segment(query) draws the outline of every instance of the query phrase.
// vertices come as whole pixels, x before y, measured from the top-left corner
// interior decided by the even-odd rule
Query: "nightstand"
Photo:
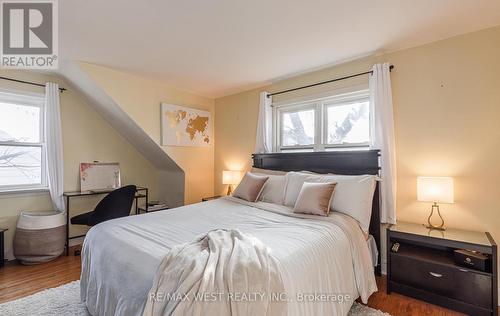
[[[220,195],[217,195],[215,196],[202,198],[202,202],[204,202],[217,199],[221,197]]]
[[[497,315],[498,311],[497,303],[498,299],[497,272],[497,245],[489,233],[474,232],[454,229],[449,229],[445,231],[431,230],[420,224],[400,222],[387,228],[387,293],[396,292],[464,313],[471,315]],[[476,251],[488,255],[491,261],[489,269],[485,271],[477,270],[455,264],[453,253],[455,249],[464,249]],[[399,244],[398,250],[392,249],[395,243]]]
[[[5,263],[4,252],[4,232],[8,230],[9,229],[1,228],[0,229],[0,267],[3,267]]]

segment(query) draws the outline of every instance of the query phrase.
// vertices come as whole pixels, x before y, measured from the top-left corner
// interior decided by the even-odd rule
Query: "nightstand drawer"
[[[437,264],[395,254],[391,254],[391,268],[392,280],[399,283],[404,284],[436,294],[440,295],[478,306],[489,308],[492,303],[491,293],[492,289],[492,280],[490,276],[466,269]]]
[[[454,282],[453,271],[449,268],[435,264],[426,262],[395,254],[391,254],[391,272],[393,281],[405,284],[417,288],[429,291],[439,295],[450,296],[454,289]]]
[[[484,307],[490,308],[492,304],[492,280],[491,276],[478,273],[473,270],[462,268],[458,268],[455,273],[455,297],[460,300]]]

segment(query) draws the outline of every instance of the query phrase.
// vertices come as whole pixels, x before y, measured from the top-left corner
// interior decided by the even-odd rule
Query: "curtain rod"
[[[312,87],[325,84],[348,79],[368,74],[373,74],[373,71],[366,71],[368,72],[364,72],[351,75],[339,78],[337,78],[321,82],[308,85],[294,88],[277,92],[267,94],[268,98],[272,96],[286,93],[294,91]],[[394,67],[393,65],[389,65],[389,69],[391,72]]]
[[[32,82],[15,79],[6,77],[0,76],[0,79],[5,80],[21,83],[33,85],[43,87],[45,87],[45,85],[43,84]],[[59,89],[61,93],[67,90],[68,89],[63,88],[59,88]]]

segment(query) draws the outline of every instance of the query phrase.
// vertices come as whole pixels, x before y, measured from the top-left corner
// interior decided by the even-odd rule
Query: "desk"
[[[110,190],[87,191],[83,191],[64,192],[63,195],[65,197],[66,205],[66,242],[65,247],[66,255],[68,255],[69,247],[69,240],[77,238],[84,237],[85,235],[72,236],[71,238],[69,235],[70,213],[70,202],[71,198],[81,197],[85,197],[98,195],[107,194],[115,190],[116,189],[108,189]],[[138,214],[139,212],[138,200],[144,198],[146,207],[148,204],[148,188],[144,187],[140,187],[138,186],[136,191],[135,200],[135,214]]]
[[[8,230],[9,229],[1,228],[0,229],[0,267],[3,267],[5,262],[4,253],[4,232]]]

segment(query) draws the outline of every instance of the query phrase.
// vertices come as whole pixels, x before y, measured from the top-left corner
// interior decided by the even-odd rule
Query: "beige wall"
[[[56,82],[69,89],[60,95],[64,154],[64,191],[79,190],[79,163],[97,160],[105,162],[119,162],[122,174],[122,184],[136,184],[150,188],[151,197],[156,199],[157,185],[157,176],[154,168],[147,160],[105,121],[70,87],[58,77],[43,75],[32,72],[10,71],[2,71],[0,75],[14,78],[43,83],[47,81]],[[52,208],[49,193],[27,193],[23,194],[0,194],[0,226],[9,228],[6,234],[6,252],[8,257],[12,259],[12,241],[19,212],[23,210],[48,210]],[[71,216],[90,210],[99,199],[95,198],[76,200],[71,209]],[[0,88],[14,89],[20,91],[44,92],[43,88],[1,80]],[[70,227],[70,235],[77,235],[85,230],[78,227]]]
[[[250,156],[254,149],[259,97],[258,92],[264,90],[272,92],[368,70],[373,63],[386,61],[395,65],[392,78],[396,140],[398,189],[397,200],[397,220],[424,222],[429,211],[430,205],[416,201],[416,179],[417,175],[454,176],[456,204],[442,206],[442,211],[448,226],[473,230],[490,231],[495,239],[500,243],[500,187],[497,182],[500,177],[500,72],[500,27],[489,29],[393,53],[366,58],[293,78],[259,89],[217,99],[216,108],[217,123],[215,127],[216,142],[215,153],[215,193],[222,193],[225,189],[221,184],[221,172],[225,169],[248,169],[251,165]],[[283,96],[288,99],[305,94],[322,92],[367,82],[368,76],[306,90]]]
[[[81,67],[96,83],[102,89],[160,146],[161,140],[160,103],[163,102],[210,111],[214,117],[214,100],[200,96],[164,85],[159,82],[100,66],[82,63]],[[213,195],[214,173],[214,146],[206,147],[194,147],[162,146],[163,150],[174,160],[185,173],[185,204],[200,202],[201,198]]]

